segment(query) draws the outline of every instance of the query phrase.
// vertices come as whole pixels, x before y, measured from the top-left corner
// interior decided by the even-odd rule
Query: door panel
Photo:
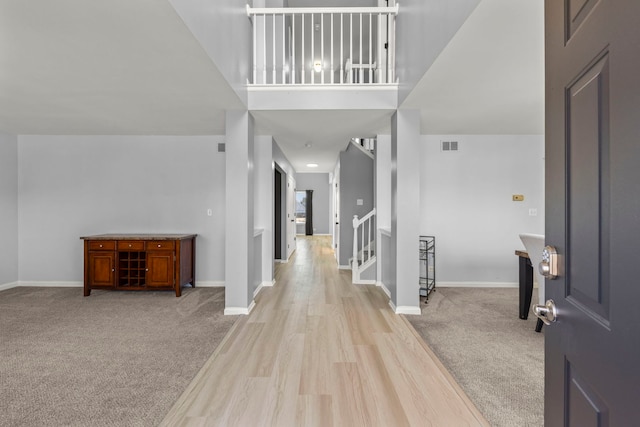
[[[567,376],[567,396],[568,406],[566,414],[566,425],[570,426],[583,427],[608,426],[608,409],[597,394],[591,388],[588,382],[578,373],[576,368],[567,360],[566,370]]]
[[[560,274],[557,280],[547,280],[545,294],[557,305],[557,321],[545,328],[545,426],[606,426],[633,425],[640,417],[640,406],[637,401],[640,391],[640,312],[637,308],[640,291],[636,281],[640,233],[640,89],[638,82],[640,74],[640,27],[637,22],[640,11],[640,2],[613,0],[545,0],[546,94],[546,243],[556,247],[561,257]]]
[[[587,17],[593,8],[598,2],[600,0],[569,0],[566,5],[567,9],[567,20],[566,27],[567,41],[570,39]]]
[[[567,89],[567,144],[568,191],[567,195],[569,223],[568,228],[569,241],[566,250],[571,253],[571,262],[568,266],[567,295],[570,299],[589,313],[607,323],[609,312],[609,282],[607,275],[609,260],[609,242],[608,238],[609,224],[609,92],[608,51]]]

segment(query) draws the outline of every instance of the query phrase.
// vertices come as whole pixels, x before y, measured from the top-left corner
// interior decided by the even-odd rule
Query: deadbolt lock
[[[539,271],[545,278],[553,280],[558,277],[558,254],[556,248],[552,246],[545,246],[542,252],[542,260],[539,264]]]

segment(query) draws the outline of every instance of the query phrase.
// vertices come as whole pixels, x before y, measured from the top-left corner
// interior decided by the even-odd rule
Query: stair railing
[[[374,245],[375,224],[374,223],[376,212],[375,207],[373,210],[360,219],[355,214],[353,218],[353,255],[351,264],[352,268],[352,279],[353,283],[361,283],[361,273],[372,264],[376,261],[375,249],[371,247]]]

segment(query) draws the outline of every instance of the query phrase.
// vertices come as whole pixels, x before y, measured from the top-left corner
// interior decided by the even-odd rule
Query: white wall
[[[396,27],[396,76],[400,81],[399,106],[403,102],[434,61],[478,4],[480,0],[429,0],[399,0],[400,7]]]
[[[217,144],[224,139],[219,136],[18,136],[20,241],[19,254],[19,275],[21,282],[81,282],[83,278],[83,246],[79,236],[115,232],[130,233],[197,233],[196,282],[222,282],[224,278],[224,250],[225,170],[224,153],[217,153]],[[212,209],[212,216],[207,216],[207,209]]]
[[[518,261],[513,251],[523,247],[517,235],[524,232],[544,234],[544,135],[467,135],[449,136],[430,135],[421,137],[420,216],[420,234],[436,236],[436,278],[439,285],[516,285],[518,278]],[[440,146],[442,140],[454,140],[459,142],[459,152],[442,152]],[[524,201],[515,203],[512,199],[513,194],[524,194]],[[529,216],[529,209],[537,209],[537,216]]]
[[[328,173],[296,173],[296,191],[313,190],[313,218],[314,234],[331,234],[330,219],[330,212],[331,208],[330,201],[330,185]],[[305,230],[303,226],[300,234],[304,234]]]
[[[295,176],[295,170],[289,160],[283,152],[275,140],[273,140],[272,145],[273,161],[277,163],[284,172],[288,175]]]
[[[18,161],[17,136],[0,133],[0,236],[2,236],[2,243],[0,247],[0,289],[4,286],[18,281]]]
[[[287,217],[287,213],[291,214],[294,205],[291,201],[291,189],[295,187],[295,170],[286,156],[278,145],[274,138],[272,141],[272,156],[273,160],[284,173],[282,177],[283,184],[282,195],[282,234],[281,239],[282,245],[281,260],[286,261],[292,253],[295,248],[295,225],[292,227]],[[295,193],[292,194],[295,198]]]
[[[251,23],[246,13],[246,2],[231,0],[215,0],[215,2],[207,2],[199,0],[169,0],[172,5],[190,30],[198,40],[232,88],[235,90],[242,102],[246,105],[247,101],[246,81],[249,75],[251,54],[251,38],[252,30]]]
[[[272,136],[256,136],[254,143],[254,165],[255,187],[254,220],[255,224],[255,228],[263,230],[262,240],[262,248],[261,252],[262,256],[261,264],[262,268],[260,279],[263,284],[272,282],[274,271],[274,244],[273,239],[274,217],[274,169],[272,149]]]

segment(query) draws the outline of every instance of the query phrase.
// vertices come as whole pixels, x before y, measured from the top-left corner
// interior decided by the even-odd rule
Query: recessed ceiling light
[[[318,167],[318,164],[314,163],[308,163],[306,166],[310,168],[314,168]]]

